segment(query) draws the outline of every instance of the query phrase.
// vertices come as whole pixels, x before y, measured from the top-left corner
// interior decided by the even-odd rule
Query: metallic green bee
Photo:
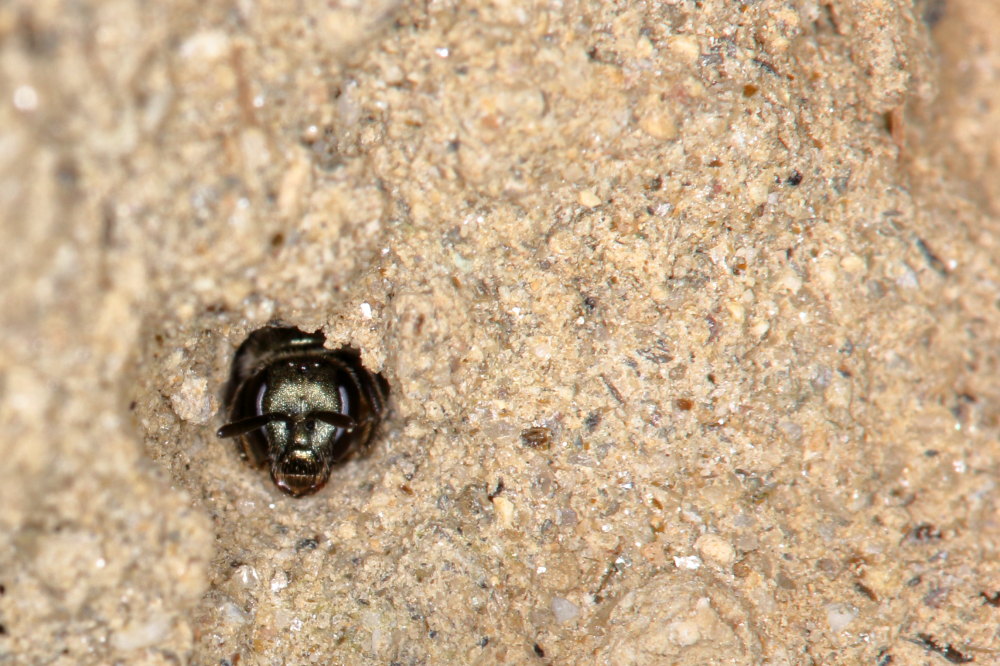
[[[226,402],[230,421],[216,432],[219,438],[237,437],[244,457],[255,466],[269,465],[272,481],[285,493],[298,497],[316,492],[327,483],[333,465],[347,457],[354,449],[367,447],[385,412],[389,386],[381,375],[371,373],[361,365],[359,353],[351,349],[330,350],[323,347],[325,338],[321,332],[309,334],[292,327],[266,327],[253,332],[239,348],[233,361],[231,378],[226,391]]]

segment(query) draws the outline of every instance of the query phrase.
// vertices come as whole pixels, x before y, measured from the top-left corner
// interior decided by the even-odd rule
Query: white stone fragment
[[[288,587],[289,579],[287,574],[284,570],[280,570],[275,573],[270,582],[270,587],[271,591],[276,593]]]
[[[563,597],[553,597],[551,604],[551,608],[557,622],[561,624],[574,620],[579,616],[579,607]]]
[[[171,618],[167,613],[155,613],[140,620],[131,621],[121,630],[114,633],[111,639],[112,648],[122,651],[128,651],[146,648],[156,645],[165,639],[170,630]]]
[[[25,84],[17,87],[14,92],[13,97],[14,106],[21,111],[33,111],[38,108],[39,98],[38,93],[34,87]]]
[[[227,600],[219,607],[220,616],[224,624],[232,626],[237,626],[245,624],[251,619],[234,601]]]
[[[691,556],[677,557],[676,555],[673,559],[676,567],[680,569],[695,570],[699,569],[703,561],[697,556],[693,555]]]
[[[199,425],[205,425],[210,421],[217,408],[215,399],[209,394],[207,378],[201,377],[186,377],[176,392],[171,395],[171,405],[175,413],[183,420]]]
[[[193,35],[182,43],[179,50],[181,57],[187,59],[216,60],[227,54],[230,48],[230,37],[222,30],[206,30]]]
[[[838,633],[844,630],[857,617],[857,611],[853,608],[844,604],[831,604],[826,607],[828,623],[831,631]]]

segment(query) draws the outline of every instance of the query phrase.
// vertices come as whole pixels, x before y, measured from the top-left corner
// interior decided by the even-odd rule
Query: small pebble
[[[579,616],[579,608],[567,599],[559,597],[553,597],[551,604],[553,613],[557,622],[561,624],[574,620]]]
[[[219,610],[221,619],[223,623],[232,626],[237,626],[245,624],[249,621],[249,617],[237,604],[230,600],[227,600],[220,605]]]
[[[492,502],[494,507],[499,525],[505,529],[509,529],[513,527],[514,515],[514,504],[507,499],[501,496],[492,497]]]
[[[199,425],[204,425],[208,423],[217,409],[216,400],[209,394],[207,378],[202,377],[186,377],[182,383],[178,391],[171,395],[171,405],[177,416],[186,421]]]
[[[256,570],[252,567],[246,564],[238,566],[234,573],[234,576],[237,582],[243,587],[248,589],[252,589],[259,585],[260,580]]]
[[[704,534],[697,539],[695,547],[703,559],[721,567],[727,568],[734,563],[736,555],[735,550],[731,544],[720,536],[713,534]]]
[[[838,633],[846,628],[854,620],[857,615],[857,611],[849,606],[842,604],[831,604],[826,607],[828,623],[831,631]]]
[[[591,190],[584,190],[579,193],[578,198],[579,203],[584,206],[589,208],[593,208],[601,204],[600,198]]]
[[[111,639],[112,648],[122,651],[128,651],[146,648],[162,642],[169,632],[171,627],[171,617],[164,613],[155,613],[141,621],[131,621],[121,630],[114,633]]]
[[[278,592],[288,587],[289,581],[287,573],[283,571],[279,571],[275,573],[270,582],[270,588],[272,592]]]
[[[695,570],[699,569],[702,563],[701,559],[697,556],[675,557],[673,558],[676,567],[680,569]]]

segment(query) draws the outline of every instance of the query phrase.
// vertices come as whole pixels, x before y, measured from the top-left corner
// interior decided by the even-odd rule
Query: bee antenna
[[[292,420],[289,416],[279,413],[272,413],[264,414],[250,417],[232,422],[225,425],[218,429],[216,434],[218,438],[229,438],[243,435],[276,421],[284,422],[289,425]]]
[[[357,422],[350,416],[336,412],[324,411],[309,412],[308,417],[337,428],[342,428],[346,430],[351,430],[357,426]]]

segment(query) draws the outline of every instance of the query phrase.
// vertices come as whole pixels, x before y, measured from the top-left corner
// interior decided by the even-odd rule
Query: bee
[[[295,498],[319,491],[327,483],[333,466],[357,450],[367,448],[387,409],[389,385],[381,375],[372,373],[361,364],[359,352],[350,348],[325,349],[323,332],[307,333],[293,327],[268,326],[252,332],[235,353],[225,397],[229,421],[216,432],[218,438],[237,438],[243,457],[255,467],[268,466],[272,480],[279,489]]]

